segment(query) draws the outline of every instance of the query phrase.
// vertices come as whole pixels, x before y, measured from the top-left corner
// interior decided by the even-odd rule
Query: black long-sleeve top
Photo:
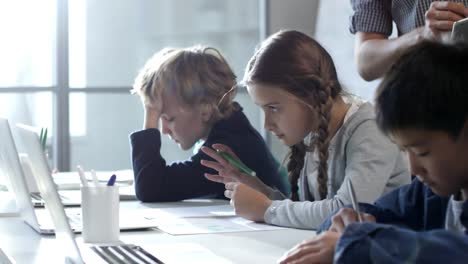
[[[160,153],[161,143],[161,135],[159,129],[147,129],[130,134],[136,195],[138,199],[144,202],[156,202],[173,201],[208,196],[222,197],[225,189],[223,184],[212,182],[204,178],[204,173],[218,174],[213,170],[200,164],[201,159],[213,160],[200,150],[187,160],[172,163],[168,165]],[[215,143],[220,143],[229,146],[245,165],[255,171],[257,176],[266,184],[281,191],[285,194],[289,195],[289,187],[285,175],[280,172],[278,163],[274,158],[260,135],[252,126],[241,109],[233,112],[231,116],[215,123],[203,145],[210,147]]]

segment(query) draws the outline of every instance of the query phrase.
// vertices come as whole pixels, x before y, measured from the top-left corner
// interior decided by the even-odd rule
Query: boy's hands
[[[313,239],[305,241],[297,245],[286,253],[278,262],[282,264],[291,263],[297,264],[304,263],[331,263],[333,262],[335,247],[338,240],[344,231],[347,225],[358,221],[357,212],[350,208],[342,208],[337,214],[332,217],[332,225],[329,230],[322,233]],[[369,214],[362,213],[363,219],[364,221],[375,222],[375,217]]]
[[[342,234],[344,231],[347,225],[352,224],[350,223],[358,222],[358,218],[357,213],[354,209],[348,208],[342,208],[332,218],[332,224],[329,229],[329,231],[338,232],[336,233]],[[369,214],[363,213],[361,211],[361,215],[363,219],[363,221],[368,222],[374,222],[376,221],[374,216]]]
[[[297,245],[284,254],[278,262],[282,264],[292,263],[296,264],[323,263],[331,263],[333,262],[335,247],[337,242],[341,235],[341,234],[335,232],[327,231],[310,240],[307,240]]]
[[[159,128],[159,122],[160,116],[163,110],[163,103],[162,94],[160,93],[155,97],[155,101],[153,102],[142,102],[143,104],[145,113],[144,114],[144,120],[143,129],[155,128]]]
[[[227,146],[222,144],[212,144],[213,149],[206,147],[202,147],[201,150],[206,154],[214,159],[216,161],[201,160],[201,164],[205,166],[213,169],[218,171],[218,175],[215,175],[206,173],[205,176],[208,179],[215,182],[222,183],[226,184],[230,182],[239,182],[244,184],[260,192],[269,197],[272,190],[259,179],[257,177],[246,174],[242,172],[233,165],[226,160],[218,153],[214,149],[222,151],[228,154],[233,158],[241,162],[234,152]]]
[[[231,205],[233,205],[236,214],[242,217],[253,221],[260,222],[264,222],[264,215],[269,206],[271,205],[272,201],[262,193],[255,190],[244,184],[237,182],[230,182],[225,184],[226,189],[225,192],[225,196],[231,199]]]

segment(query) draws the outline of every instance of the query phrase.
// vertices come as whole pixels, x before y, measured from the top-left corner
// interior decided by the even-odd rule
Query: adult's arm
[[[377,33],[357,32],[355,38],[355,60],[358,71],[362,78],[367,81],[371,81],[381,77],[388,71],[391,66],[400,56],[405,49],[417,43],[421,40],[421,28],[418,28],[409,33],[396,38],[389,39],[386,35]]]
[[[356,33],[355,44],[355,59],[358,71],[362,78],[368,81],[371,81],[381,77],[388,71],[391,66],[401,55],[404,50],[416,44],[424,39],[428,39],[440,41],[446,39],[452,28],[455,22],[468,16],[468,9],[464,7],[463,3],[458,3],[447,1],[437,1],[433,2],[425,14],[425,22],[424,26],[419,27],[410,32],[395,38],[388,38],[392,29],[388,30],[390,13],[388,13],[388,1],[354,1],[352,2],[355,13],[352,18],[352,25],[351,32]],[[380,13],[384,22],[378,23],[374,22],[376,18]],[[370,15],[371,11],[378,14]],[[374,29],[373,23],[377,23]]]

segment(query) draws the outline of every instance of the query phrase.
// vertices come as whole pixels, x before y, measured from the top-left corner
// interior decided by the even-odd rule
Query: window
[[[36,1],[32,0],[17,0],[13,1],[0,1],[0,32],[2,32],[2,40],[0,48],[0,73],[0,88],[13,87],[21,86],[44,87],[51,87],[54,83],[55,40],[56,8],[56,2],[53,0]]]
[[[3,35],[0,50],[0,110],[2,116],[10,119],[10,125],[19,122],[49,128],[49,141],[55,151],[50,153],[54,166],[62,170],[74,169],[79,163],[87,169],[105,170],[131,168],[128,134],[142,127],[143,111],[139,98],[129,93],[135,76],[148,58],[155,52],[166,46],[183,47],[196,44],[215,46],[223,53],[240,78],[246,63],[259,40],[258,1],[244,0],[191,0],[153,0],[131,1],[126,0],[78,1],[54,0],[17,0],[0,2],[0,30]],[[191,152],[183,152],[164,136],[163,155],[170,161],[189,156]],[[250,102],[247,96],[241,92],[238,97],[241,103]],[[253,117],[259,119],[256,113],[250,113]]]

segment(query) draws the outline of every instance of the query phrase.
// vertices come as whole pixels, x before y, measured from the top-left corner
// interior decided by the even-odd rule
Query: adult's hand
[[[442,41],[446,39],[449,35],[455,22],[464,18],[468,16],[468,8],[465,7],[463,3],[458,3],[447,1],[436,1],[431,3],[430,7],[425,14],[425,24],[423,32],[423,37],[427,39],[437,40]]]

